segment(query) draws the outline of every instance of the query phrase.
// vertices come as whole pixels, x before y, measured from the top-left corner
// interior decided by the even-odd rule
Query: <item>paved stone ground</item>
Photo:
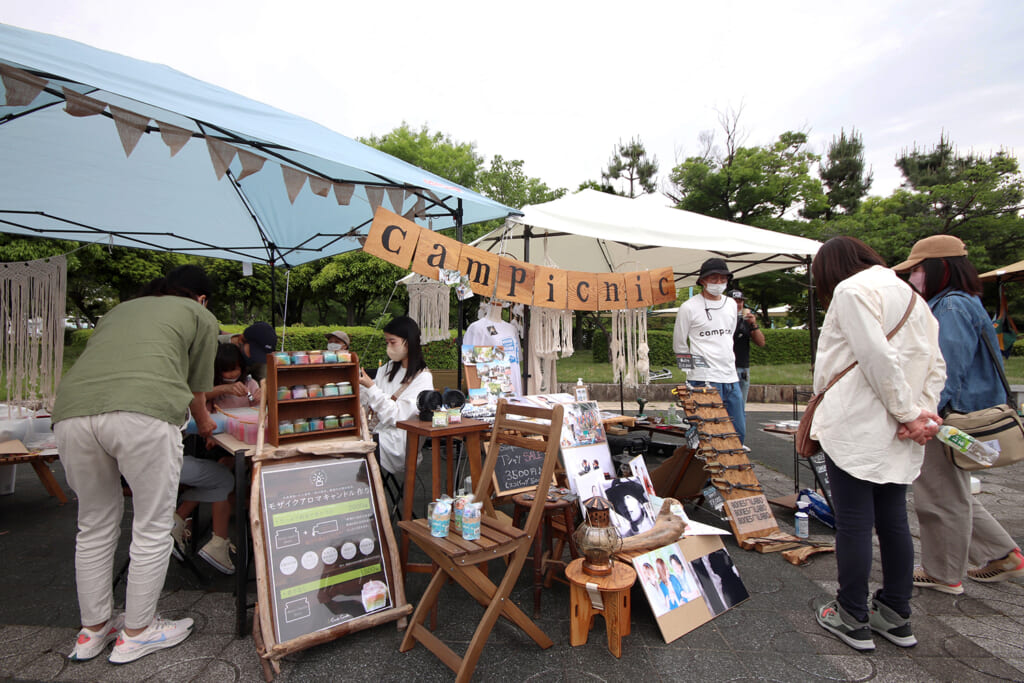
[[[953,596],[915,589],[913,625],[921,644],[911,649],[899,648],[879,638],[874,654],[858,654],[823,631],[814,621],[810,603],[835,591],[835,561],[831,555],[817,555],[807,567],[793,567],[776,554],[763,555],[738,549],[730,536],[725,542],[751,595],[750,599],[670,644],[665,643],[640,591],[633,596],[632,634],[624,638],[621,660],[607,651],[603,620],[597,619],[586,646],[569,647],[569,589],[559,583],[544,592],[541,626],[556,643],[543,651],[510,624],[499,621],[476,669],[476,679],[594,681],[612,680],[833,681],[1024,681],[1024,583],[981,584],[965,580],[965,595]],[[0,498],[0,679],[50,681],[262,681],[251,637],[235,638],[232,581],[199,562],[205,584],[172,559],[159,609],[168,617],[191,616],[196,622],[196,633],[181,645],[117,668],[102,658],[78,665],[66,661],[78,627],[73,564],[75,505],[60,506],[45,493],[29,467],[19,467],[16,493]],[[406,654],[397,652],[401,635],[391,623],[286,658],[279,681],[450,681],[451,672],[421,646]],[[749,416],[748,443],[769,497],[793,492],[791,441],[758,430],[759,423],[790,418],[788,407],[753,405]],[[1024,468],[1011,468],[985,473],[979,498],[1019,542],[1024,534],[1024,512],[1020,507]],[[466,646],[482,609],[453,584],[442,591],[440,636],[458,651]],[[512,596],[522,606],[532,602],[530,578],[525,571]],[[426,586],[426,575],[412,575],[406,582],[409,599],[415,603]],[[775,509],[781,527],[791,530],[792,513]],[[829,539],[830,530],[812,521],[812,536]],[[119,561],[127,554],[129,513],[126,517]],[[698,520],[716,523],[706,512],[690,512]],[[58,462],[53,467],[61,484],[64,476]]]

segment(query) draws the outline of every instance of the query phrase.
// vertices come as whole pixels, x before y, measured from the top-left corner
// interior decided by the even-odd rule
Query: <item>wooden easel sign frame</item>
[[[413,609],[406,601],[396,545],[387,512],[376,458],[371,454],[347,454],[340,457],[307,455],[276,461],[262,461],[255,463],[251,517],[257,574],[258,610],[254,630],[261,656],[275,664],[285,655],[390,621],[403,620]]]

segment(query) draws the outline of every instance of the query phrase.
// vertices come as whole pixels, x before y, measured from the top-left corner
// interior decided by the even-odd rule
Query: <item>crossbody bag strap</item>
[[[991,359],[995,366],[1007,396],[1007,401],[1013,408],[1017,408],[1015,397],[1011,389],[1002,364],[990,338],[983,331],[982,336]]]
[[[886,335],[886,341],[891,340],[894,335],[898,332],[908,319],[918,298],[917,294],[912,292],[909,304],[902,317],[893,329]],[[818,396],[822,395],[837,382],[857,365],[857,361],[854,361],[835,376],[822,390]]]

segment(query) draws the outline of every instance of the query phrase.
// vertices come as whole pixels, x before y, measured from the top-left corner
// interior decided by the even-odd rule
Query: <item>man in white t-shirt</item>
[[[694,386],[711,385],[718,390],[741,443],[745,440],[745,417],[740,392],[739,379],[735,366],[733,339],[738,317],[737,305],[731,297],[724,296],[731,274],[724,260],[711,257],[702,264],[697,283],[703,288],[700,294],[689,299],[679,307],[673,337],[673,348],[680,360],[680,365],[687,373],[687,381]]]

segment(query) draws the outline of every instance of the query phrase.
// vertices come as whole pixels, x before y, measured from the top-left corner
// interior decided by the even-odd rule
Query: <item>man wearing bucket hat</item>
[[[740,394],[739,378],[736,370],[733,338],[738,319],[737,304],[733,298],[725,296],[725,290],[732,275],[723,259],[710,257],[701,266],[697,282],[702,288],[700,294],[689,299],[679,307],[673,336],[673,347],[681,368],[686,370],[688,383],[697,386],[710,385],[718,390],[741,443],[745,440],[745,417]]]
[[[350,350],[350,339],[348,334],[341,330],[335,330],[325,335],[327,340],[327,351],[346,351]]]

